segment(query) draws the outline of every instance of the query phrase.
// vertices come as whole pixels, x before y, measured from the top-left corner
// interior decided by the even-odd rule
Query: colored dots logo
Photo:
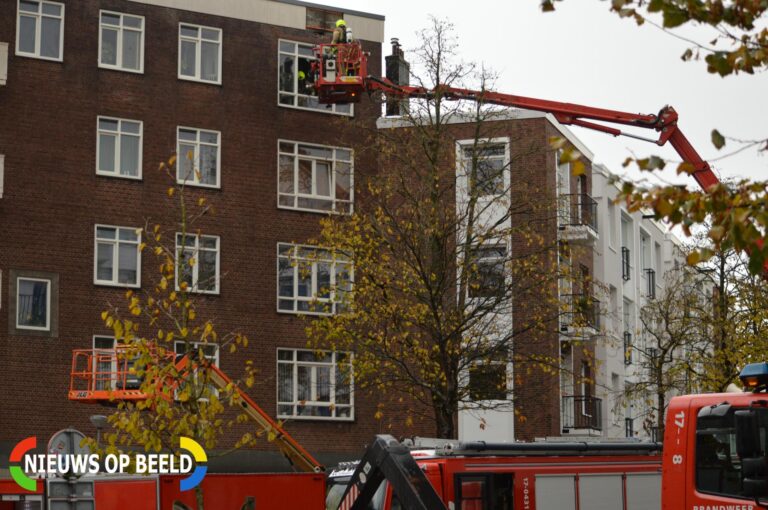
[[[11,465],[9,469],[12,477],[16,484],[25,490],[33,492],[37,491],[37,481],[27,476],[20,465]],[[12,464],[21,463],[25,453],[36,448],[37,444],[36,437],[32,436],[20,441],[13,449],[8,460]]]
[[[203,464],[207,462],[207,456],[201,445],[192,439],[187,437],[180,437],[180,448],[187,450],[191,453],[195,461],[196,467],[190,476],[180,480],[180,490],[183,491],[191,490],[201,483],[207,472],[207,465]]]

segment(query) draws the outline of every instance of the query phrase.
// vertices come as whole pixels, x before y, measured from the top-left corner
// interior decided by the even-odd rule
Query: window
[[[744,494],[742,483],[742,463],[736,448],[736,428],[734,416],[735,408],[728,409],[725,413],[716,412],[721,406],[729,404],[720,404],[707,413],[700,412],[697,418],[696,433],[696,488],[701,492],[755,500]],[[761,449],[765,451],[768,434],[768,412],[764,409],[753,409],[757,413],[758,425],[758,430],[762,444]]]
[[[16,329],[50,331],[51,307],[51,280],[26,277],[18,277],[16,288],[17,292],[16,299]]]
[[[488,245],[475,248],[471,255],[474,263],[468,269],[471,273],[469,277],[469,297],[474,298],[483,298],[502,297],[506,292],[505,266],[507,255],[507,250],[505,246],[501,245]]]
[[[19,0],[18,6],[16,55],[59,61],[63,61],[63,37],[64,5],[60,3],[41,1]]]
[[[192,354],[196,357],[202,354],[203,357],[214,366],[219,366],[219,345],[214,343],[198,342],[192,342],[176,341],[174,344],[174,352],[177,356],[189,353],[193,350],[196,351]],[[198,396],[198,400],[207,400],[208,395],[214,395],[218,396],[218,390],[214,385],[210,384],[203,388],[197,388]],[[178,398],[178,389],[175,394],[175,398]],[[185,383],[181,383],[183,387]]]
[[[278,243],[278,312],[318,314],[331,314],[342,311],[345,294],[351,290],[352,282],[352,271],[350,263],[346,259],[334,255],[329,251],[313,247]]]
[[[141,179],[142,167],[142,133],[143,127],[141,122],[137,121],[105,117],[97,117],[97,163],[96,174],[103,175],[137,179]]]
[[[176,281],[187,283],[191,292],[218,294],[219,290],[219,238],[215,236],[202,236],[177,233],[176,240],[176,251],[178,259]],[[178,275],[179,266],[183,274]]]
[[[179,27],[179,78],[217,84],[221,84],[221,72],[220,67],[222,51],[222,30],[220,29],[181,23]]]
[[[512,510],[514,506],[513,499],[513,475],[509,473],[499,474],[481,473],[457,474],[454,482],[456,497],[456,510]]]
[[[651,241],[649,235],[642,230],[640,230],[640,250],[642,269],[652,269],[651,252]]]
[[[616,230],[616,209],[615,205],[612,200],[609,199],[607,204],[608,206],[608,217],[609,221],[608,234],[608,243],[609,247],[614,248],[616,243],[615,244]]]
[[[142,73],[143,71],[144,37],[144,18],[140,16],[135,16],[114,12],[100,11],[99,67]]]
[[[94,283],[98,284],[134,287],[140,287],[140,265],[141,255],[139,249],[140,240],[139,228],[117,227],[102,225],[95,225],[95,254]]]
[[[351,214],[353,206],[353,154],[351,149],[312,145],[286,141],[279,141],[279,164],[278,207],[323,212],[331,211]]]
[[[472,366],[469,371],[469,382],[468,386],[470,399],[474,402],[488,400],[507,400],[507,365],[503,362],[491,362],[487,363],[479,363]]]
[[[463,170],[467,177],[469,184],[468,189],[478,197],[497,196],[504,193],[508,186],[505,171],[508,167],[507,144],[481,144],[477,146],[464,146],[461,153]],[[472,180],[473,169],[476,173],[474,184]]]
[[[177,136],[177,182],[206,187],[220,188],[219,176],[220,172],[220,133],[215,131],[209,131],[191,128],[178,127]]]
[[[343,13],[334,11],[330,11],[316,8],[306,7],[306,28],[308,29],[321,30],[331,32],[335,29],[335,25],[336,21],[343,18]]]
[[[317,99],[315,91],[307,80],[311,71],[311,64],[314,60],[313,45],[281,40],[279,44],[278,95],[279,104],[283,106],[295,107],[345,115],[352,115],[352,107],[348,104],[336,104],[329,106],[320,104]]]
[[[352,362],[352,355],[348,353],[328,352],[320,352],[305,350],[278,349],[278,418],[299,418],[352,420],[354,416]]]

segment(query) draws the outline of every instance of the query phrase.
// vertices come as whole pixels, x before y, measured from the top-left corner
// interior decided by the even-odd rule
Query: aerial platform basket
[[[318,95],[318,101],[323,104],[359,102],[362,95],[366,88],[365,82],[367,75],[367,55],[358,41],[344,44],[322,44],[314,48],[315,58],[313,65],[314,85]]]
[[[85,349],[73,351],[72,364],[70,378],[69,399],[89,403],[107,403],[111,402],[144,400],[148,397],[141,391],[142,379],[133,369],[136,359],[136,355],[123,348],[115,349]],[[173,360],[173,354],[168,354],[169,359]]]

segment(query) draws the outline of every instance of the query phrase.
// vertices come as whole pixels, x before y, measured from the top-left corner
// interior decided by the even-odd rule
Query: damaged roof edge
[[[346,8],[330,6],[311,2],[307,2],[300,0],[272,0],[277,2],[305,7],[320,8],[325,10],[341,12],[346,14],[383,21],[385,20],[385,16],[383,15],[360,11],[346,9]]]

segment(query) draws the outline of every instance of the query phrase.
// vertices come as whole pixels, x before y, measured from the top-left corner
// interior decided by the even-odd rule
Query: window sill
[[[209,291],[195,290],[189,289],[186,291],[188,294],[207,295],[216,296],[220,295],[220,290],[218,289],[214,291]],[[182,291],[178,287],[174,290],[177,292],[181,292]]]
[[[120,175],[120,174],[105,172],[96,170],[96,175],[104,177],[122,179],[134,181],[142,181],[143,179],[141,173],[137,176]]]
[[[222,86],[222,80],[214,81],[200,79],[198,78],[181,75],[176,75],[179,80],[197,83],[209,85]]]
[[[30,58],[55,62],[63,63],[63,57],[56,58],[40,56],[35,54],[27,53],[22,53],[17,50],[15,53],[15,56]]]
[[[98,64],[98,68],[107,70],[130,73],[133,74],[144,74],[143,68],[138,70],[109,65],[107,64],[103,64],[99,62]]]
[[[179,180],[178,177],[176,183],[180,185],[198,188],[212,189],[221,190],[221,185],[219,184],[213,185],[197,183],[191,181]]]
[[[304,111],[315,112],[332,115],[343,116],[352,118],[354,115],[354,108],[350,113],[336,112],[331,108],[317,108],[305,107],[280,103],[278,98],[278,106],[284,108]]]
[[[128,288],[137,289],[141,288],[141,283],[139,282],[136,284],[122,284],[114,282],[104,281],[100,281],[94,280],[94,285],[102,287],[123,288]]]
[[[294,207],[283,205],[278,204],[277,208],[283,210],[287,210],[299,212],[329,215],[347,216],[353,214],[354,210],[353,208],[351,212],[343,212],[332,210],[309,209],[307,208]]]
[[[278,308],[276,313],[287,315],[294,315],[299,316],[303,315],[316,316],[332,316],[336,314],[333,312],[320,312],[306,311],[302,311],[282,310]]]
[[[26,331],[42,333],[49,333],[52,331],[51,330],[50,326],[46,327],[40,327],[24,326],[17,324],[16,323],[15,329],[18,331]]]
[[[349,418],[316,416],[304,416],[282,415],[277,415],[277,418],[281,420],[302,421],[310,421],[315,422],[319,421],[334,422],[355,422],[354,416]]]

